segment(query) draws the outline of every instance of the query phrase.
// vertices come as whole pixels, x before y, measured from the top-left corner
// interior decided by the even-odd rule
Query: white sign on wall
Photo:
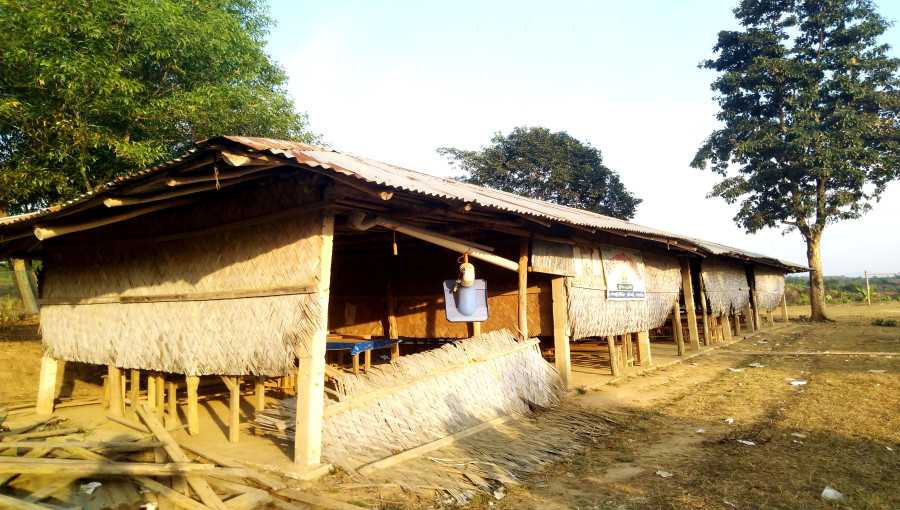
[[[643,261],[640,252],[630,250],[608,247],[602,247],[601,251],[607,289],[607,300],[645,300],[646,292]]]

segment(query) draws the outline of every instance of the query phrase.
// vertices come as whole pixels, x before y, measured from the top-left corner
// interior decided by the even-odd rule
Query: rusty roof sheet
[[[292,160],[305,165],[328,170],[375,185],[430,196],[476,204],[483,207],[594,229],[636,234],[658,239],[662,242],[670,242],[696,247],[711,254],[741,258],[796,271],[809,270],[805,266],[747,251],[640,225],[616,218],[454,180],[433,176],[321,146],[275,139],[231,136],[200,141],[196,150],[180,158],[128,176],[121,177],[66,203],[23,215],[0,218],[0,228],[38,220],[91,201],[100,200],[124,185],[166,170],[178,163],[194,158],[222,144],[235,144],[256,152],[265,152]]]

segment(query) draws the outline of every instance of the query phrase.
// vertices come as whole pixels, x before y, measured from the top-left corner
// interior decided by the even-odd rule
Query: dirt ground
[[[874,319],[900,319],[900,302],[835,305],[829,309],[835,323],[813,324],[796,318],[787,326],[754,334],[731,344],[676,363],[569,396],[566,404],[601,410],[615,427],[594,445],[556,463],[517,486],[498,487],[500,498],[484,493],[467,506],[479,509],[559,509],[830,508],[900,508],[900,371],[900,327],[875,327]],[[33,399],[40,363],[40,348],[18,331],[18,341],[10,331],[0,331],[0,403]],[[366,508],[442,508],[454,506],[439,494],[410,495],[382,488],[340,487],[343,476],[339,473],[324,477],[309,490]],[[96,375],[76,366],[70,395],[96,394]],[[827,501],[820,496],[827,486],[843,494],[841,501]],[[806,315],[809,308],[790,307],[791,318]]]

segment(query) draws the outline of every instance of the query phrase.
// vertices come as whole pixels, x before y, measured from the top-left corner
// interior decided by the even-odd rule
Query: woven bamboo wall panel
[[[315,294],[207,301],[126,304],[104,304],[73,306],[61,305],[43,306],[42,323],[45,354],[55,358],[99,364],[110,364],[124,368],[153,370],[191,375],[215,374],[285,376],[293,366],[296,349],[310,344],[321,322],[320,301]]]
[[[776,270],[767,268],[762,266],[754,266],[754,272],[755,284],[757,296],[757,305],[763,310],[770,312],[777,308],[781,303],[785,288],[785,281],[784,274]]]
[[[567,278],[568,296],[568,319],[575,339],[597,336],[607,336],[644,331],[661,326],[665,321],[673,307],[675,299],[681,286],[680,268],[676,259],[651,253],[642,252],[647,295],[646,300],[620,301],[607,301],[605,289],[582,286],[575,283],[579,281],[595,285],[599,280],[593,275],[590,280],[583,277]],[[587,274],[587,269],[595,267],[591,252],[582,248],[581,263],[584,268],[582,275]],[[576,257],[576,265],[580,261]]]
[[[701,266],[701,272],[704,290],[709,302],[709,314],[712,318],[730,314],[744,309],[750,299],[745,267],[741,264],[714,258],[703,259]]]
[[[542,270],[547,270],[554,274],[563,274],[570,275],[574,273],[574,254],[572,245],[540,240],[532,240],[532,246],[531,263],[533,267]]]
[[[333,333],[342,334],[385,336],[384,321],[387,315],[386,301],[382,298],[363,296],[336,296],[331,294],[329,305],[329,331]]]
[[[77,301],[89,299],[171,295],[181,296],[181,301],[169,302],[45,305],[42,322],[46,352],[62,359],[197,375],[208,374],[250,374],[285,375],[293,363],[293,351],[322,323],[319,300],[312,294],[191,301],[191,295],[293,288],[316,292],[322,246],[323,211],[317,210],[247,228],[148,244],[106,245],[102,248],[66,250],[46,262],[44,298]],[[183,216],[186,224],[206,226],[220,218],[240,219],[240,215],[252,216],[275,209],[314,201],[315,195],[297,195],[298,187],[284,186],[275,189],[255,190],[244,195],[224,196],[199,204],[173,218],[173,211],[150,214],[132,221],[132,231],[150,234],[174,230],[167,222]],[[177,230],[184,231],[185,225],[176,222]]]

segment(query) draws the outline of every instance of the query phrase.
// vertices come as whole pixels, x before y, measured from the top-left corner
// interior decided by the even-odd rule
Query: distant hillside
[[[826,298],[827,302],[840,303],[866,300],[866,282],[864,277],[825,276]],[[872,301],[900,300],[900,273],[892,276],[869,277],[869,283]],[[786,299],[789,304],[809,304],[809,281],[807,276],[786,276]]]

